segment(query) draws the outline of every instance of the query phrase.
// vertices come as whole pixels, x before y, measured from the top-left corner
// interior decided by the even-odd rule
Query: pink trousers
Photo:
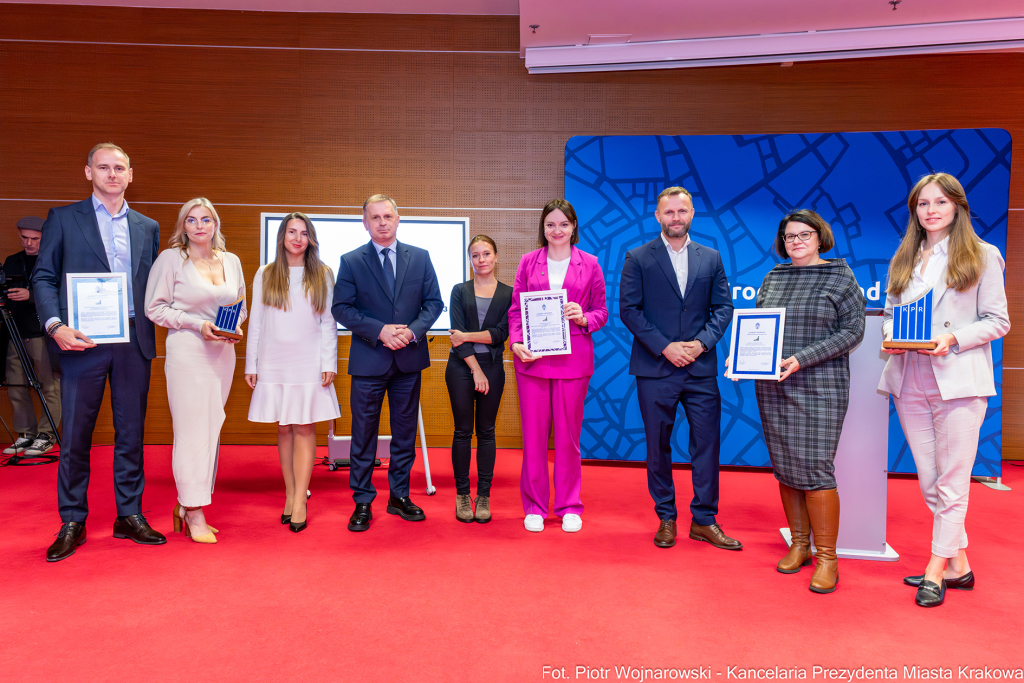
[[[579,442],[589,377],[570,379],[547,379],[516,373],[523,435],[523,455],[521,477],[521,493],[525,515],[536,514],[547,517],[550,492],[548,474],[548,437],[553,424],[555,459],[554,463],[555,515],[562,516],[569,514],[582,514],[581,489],[581,454]]]
[[[907,351],[908,357],[900,396],[894,402],[916,465],[920,485],[926,504],[933,515],[932,554],[944,558],[956,557],[960,549],[967,548],[968,540],[964,525],[967,510],[972,467],[977,453],[980,429],[987,409],[987,397],[976,397],[942,400],[932,368],[930,357]]]

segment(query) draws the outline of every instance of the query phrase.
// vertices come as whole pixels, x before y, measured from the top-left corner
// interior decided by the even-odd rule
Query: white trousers
[[[900,398],[894,398],[894,403],[916,465],[920,486],[926,503],[933,516],[932,555],[951,559],[969,544],[964,524],[967,510],[971,473],[977,452],[980,430],[987,408],[987,397],[976,397],[942,400],[934,375],[930,357],[909,350]]]

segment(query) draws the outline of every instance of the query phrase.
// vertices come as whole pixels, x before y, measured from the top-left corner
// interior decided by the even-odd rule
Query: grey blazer
[[[1003,276],[1005,263],[998,249],[990,244],[984,243],[986,261],[981,276],[975,286],[962,293],[947,287],[944,277],[935,287],[933,297],[932,340],[945,333],[955,334],[958,344],[950,348],[950,353],[943,357],[932,357],[932,367],[943,400],[972,397],[986,397],[996,395],[990,342],[1006,335],[1010,328]],[[898,398],[901,391],[906,364],[906,354],[889,355],[878,387],[879,391],[887,392]],[[884,338],[890,341],[892,334],[893,307],[904,297],[888,294],[885,307],[883,329]]]

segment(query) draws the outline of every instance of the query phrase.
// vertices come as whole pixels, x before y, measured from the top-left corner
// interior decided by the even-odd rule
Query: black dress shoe
[[[946,587],[949,589],[972,591],[975,586],[975,579],[972,571],[969,572],[960,577],[952,579],[945,579]],[[903,579],[904,584],[909,586],[918,587],[924,578],[924,574],[915,576],[908,576]]]
[[[915,600],[916,604],[923,607],[935,607],[943,604],[947,585],[945,580],[941,580],[941,586],[930,581],[924,580],[919,585]]]
[[[141,513],[132,515],[116,517],[113,529],[113,537],[120,539],[128,538],[139,544],[152,545],[161,545],[167,542],[166,537],[152,528]]]
[[[46,551],[46,562],[56,562],[67,558],[74,554],[77,547],[86,542],[86,530],[84,522],[69,522],[63,524],[55,540]]]
[[[365,531],[369,529],[369,523],[372,518],[372,511],[370,503],[357,503],[354,511],[350,518],[348,525],[349,530],[355,532]]]
[[[421,521],[425,520],[425,515],[422,509],[412,503],[411,499],[408,496],[399,498],[393,496],[389,498],[386,510],[388,514],[395,514],[407,521]]]

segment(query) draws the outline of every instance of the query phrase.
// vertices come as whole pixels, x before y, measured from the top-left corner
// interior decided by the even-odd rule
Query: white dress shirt
[[[662,232],[661,237],[665,245],[671,262],[676,275],[677,281],[681,295],[685,296],[688,273],[688,256],[687,249],[691,241],[688,234],[687,235],[683,245],[679,251],[675,251]]]
[[[922,259],[921,254],[924,248],[924,243],[922,243],[911,280],[908,284],[907,291],[903,298],[908,301],[914,299],[939,283],[940,279],[947,276],[949,235],[934,246],[926,268],[922,269]]]

